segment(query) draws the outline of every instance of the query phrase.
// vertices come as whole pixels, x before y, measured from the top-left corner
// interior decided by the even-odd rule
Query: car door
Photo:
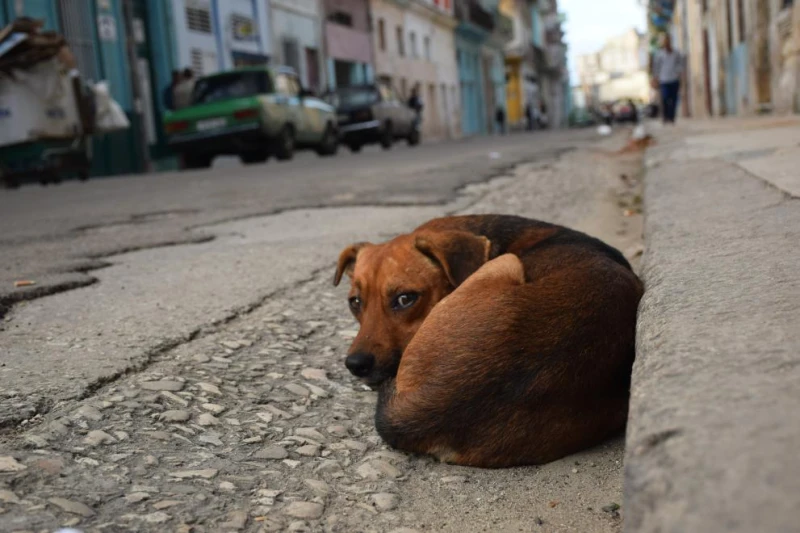
[[[396,106],[394,111],[395,115],[395,122],[396,126],[395,133],[402,136],[408,135],[411,130],[413,119],[413,117],[410,112],[410,108],[408,108],[406,100],[398,93],[396,89],[392,89],[395,95]]]

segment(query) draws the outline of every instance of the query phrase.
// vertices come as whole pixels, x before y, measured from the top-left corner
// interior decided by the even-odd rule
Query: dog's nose
[[[354,354],[348,355],[345,361],[345,365],[352,374],[358,377],[365,377],[370,373],[375,363],[375,358],[372,354],[355,353]]]

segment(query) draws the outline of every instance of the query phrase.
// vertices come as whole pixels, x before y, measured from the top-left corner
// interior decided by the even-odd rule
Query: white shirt
[[[667,83],[679,81],[683,71],[684,63],[683,56],[677,51],[673,49],[670,53],[663,49],[655,53],[653,64],[653,75],[659,83]]]

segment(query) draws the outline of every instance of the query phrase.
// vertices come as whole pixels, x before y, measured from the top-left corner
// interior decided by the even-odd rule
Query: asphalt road
[[[469,196],[457,194],[462,187],[503,174],[520,162],[554,160],[557,155],[591,141],[591,131],[524,134],[409,147],[399,145],[388,152],[373,148],[355,156],[344,151],[333,159],[303,153],[293,162],[248,166],[223,161],[211,170],[98,179],[86,183],[68,182],[52,187],[30,186],[0,194],[0,256],[0,354],[0,395],[0,427],[48,410],[55,402],[88,394],[94,388],[124,373],[146,366],[156,353],[195,336],[203,328],[217,324],[303,280],[320,268],[333,262],[343,244],[362,239],[382,238],[407,229],[443,212],[443,206],[457,197],[468,204]],[[14,288],[18,280],[33,280],[33,286]]]

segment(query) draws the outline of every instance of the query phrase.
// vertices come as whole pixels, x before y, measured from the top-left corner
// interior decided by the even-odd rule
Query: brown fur
[[[336,278],[349,271],[352,278],[351,295],[360,296],[362,304],[356,315],[362,326],[349,352],[375,355],[375,370],[364,380],[380,389],[376,423],[379,432],[390,445],[409,451],[431,454],[458,464],[493,467],[546,462],[597,443],[624,426],[627,413],[628,384],[633,355],[636,311],[643,287],[617,250],[583,234],[550,224],[513,217],[487,215],[438,219],[382,245],[358,245],[342,251]],[[421,294],[414,306],[399,312],[388,305],[398,292],[411,291]]]

